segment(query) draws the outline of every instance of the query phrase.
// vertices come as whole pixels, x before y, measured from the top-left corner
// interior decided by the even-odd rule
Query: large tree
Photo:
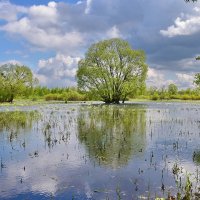
[[[133,50],[129,44],[125,41],[121,39],[109,39],[111,40],[106,40],[93,44],[88,50],[85,56],[85,59],[80,60],[77,73],[78,86],[80,90],[85,91],[89,91],[98,96],[106,103],[119,103],[121,99],[124,102],[128,95],[132,94],[136,89],[144,87],[147,73],[147,66],[145,62],[145,53],[140,50]]]
[[[5,102],[12,102],[16,95],[23,93],[26,90],[32,88],[33,84],[35,82],[35,78],[34,80],[32,72],[28,67],[25,66],[22,66],[10,64],[5,64],[0,67],[0,81],[1,85],[0,90],[0,101]]]

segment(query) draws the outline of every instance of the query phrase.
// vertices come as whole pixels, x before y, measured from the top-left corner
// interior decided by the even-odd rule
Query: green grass
[[[19,99],[14,99],[13,103],[4,102],[6,103],[0,103],[0,106],[28,106],[35,105],[46,104],[61,103],[65,103],[65,101],[57,100],[46,101],[44,98],[40,98],[34,99],[36,98],[30,98],[26,99],[18,98]],[[178,99],[160,100],[160,99],[155,101],[155,100],[148,99],[142,98],[136,98],[134,99],[129,99],[129,102],[171,102],[194,103],[200,103],[200,100],[182,100]],[[67,101],[67,103],[81,103],[85,101]],[[86,102],[91,103],[96,101],[86,101]],[[127,102],[126,100],[125,103]]]

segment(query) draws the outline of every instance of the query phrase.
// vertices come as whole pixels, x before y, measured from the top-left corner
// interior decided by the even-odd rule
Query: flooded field
[[[185,196],[189,199],[200,199],[200,186],[199,181],[200,171],[200,105],[185,103],[141,103],[137,104],[117,105],[101,105],[55,104],[22,107],[12,106],[0,108],[0,199],[26,200],[39,199],[75,199],[79,200],[94,199],[114,200],[119,199],[149,199],[175,197],[181,199]]]

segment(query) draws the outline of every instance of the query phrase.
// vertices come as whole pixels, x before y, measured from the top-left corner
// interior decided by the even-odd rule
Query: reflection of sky
[[[19,134],[17,140],[13,141],[13,146],[10,145],[6,132],[0,134],[0,155],[6,167],[1,169],[0,176],[0,198],[5,199],[19,199],[28,197],[37,199],[39,194],[41,199],[48,199],[52,195],[59,199],[70,199],[73,195],[79,199],[91,199],[89,198],[100,199],[109,196],[117,198],[116,188],[119,187],[124,199],[130,199],[131,196],[148,195],[148,188],[152,195],[156,193],[161,196],[162,195],[161,186],[164,182],[166,189],[165,195],[169,189],[175,193],[175,184],[171,169],[176,161],[183,169],[182,177],[186,172],[193,173],[197,168],[192,160],[192,154],[194,149],[198,149],[199,139],[199,126],[198,115],[200,108],[198,105],[182,104],[161,104],[148,104],[146,111],[146,148],[131,157],[127,165],[120,168],[113,169],[103,165],[99,166],[98,160],[90,159],[84,145],[79,143],[77,136],[77,124],[78,106],[59,105],[34,107],[34,109],[38,109],[44,113],[42,118],[34,123],[31,131]],[[51,123],[52,139],[58,139],[49,149],[43,133],[47,122]],[[21,145],[24,140],[26,144],[25,150]],[[33,155],[36,150],[39,155]]]

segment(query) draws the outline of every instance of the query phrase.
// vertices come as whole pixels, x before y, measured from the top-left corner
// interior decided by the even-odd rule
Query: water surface
[[[1,160],[0,173],[0,199],[12,199],[16,200],[35,199],[139,199],[154,199],[158,197],[176,196],[179,191],[183,196],[185,192],[186,176],[192,181],[193,196],[198,195],[199,181],[200,149],[200,105],[184,103],[142,103],[138,104],[116,105],[99,105],[55,104],[21,107],[0,107],[0,156]]]

